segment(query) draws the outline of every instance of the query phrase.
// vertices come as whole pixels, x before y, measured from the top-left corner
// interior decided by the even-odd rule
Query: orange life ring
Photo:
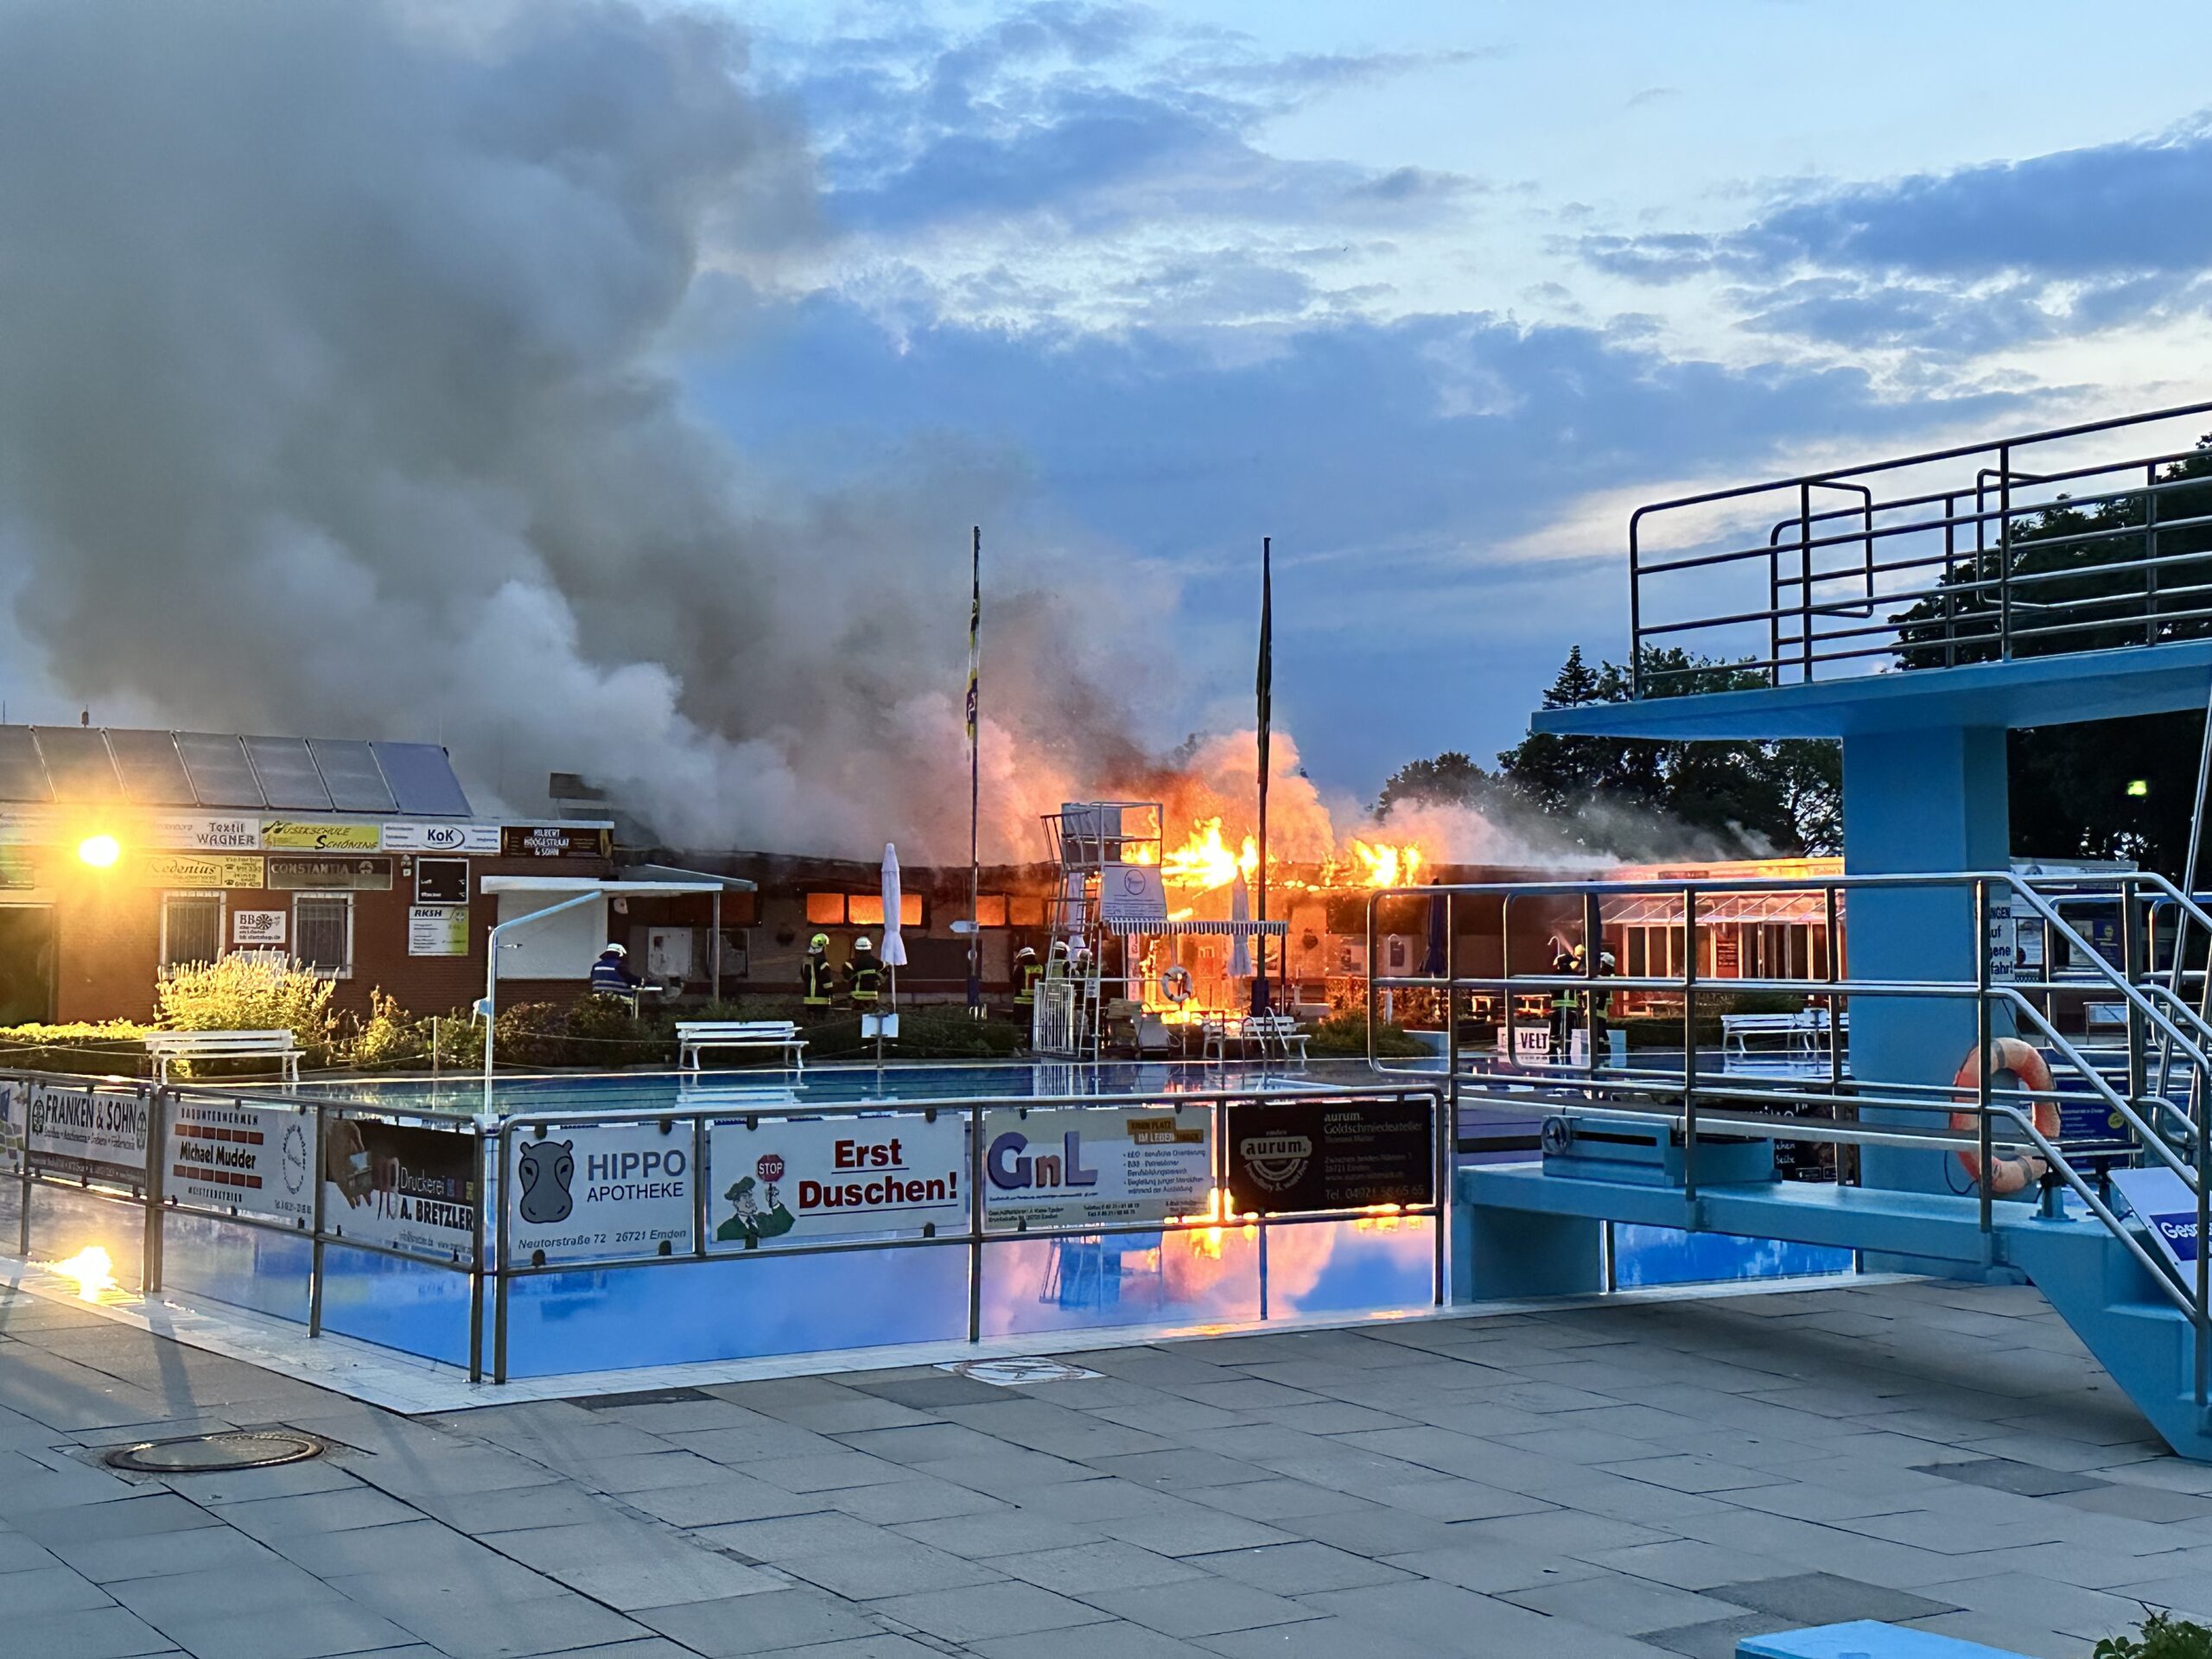
[[[1160,983],[1161,993],[1166,998],[1179,1006],[1188,1001],[1195,992],[1193,978],[1189,969],[1178,963],[1166,969],[1161,976]]]
[[[2024,1090],[2041,1095],[2052,1090],[2053,1078],[2043,1055],[2031,1045],[2013,1036],[1993,1039],[1990,1047],[1995,1071],[2012,1072]],[[1988,1180],[1988,1191],[1996,1197],[2018,1192],[2040,1181],[2048,1166],[2044,1160],[2030,1153],[2018,1157],[1994,1156]],[[1955,1077],[1955,1088],[1978,1102],[1980,1077],[1980,1046],[1967,1052]],[[2031,1108],[2034,1125],[2046,1138],[2055,1141],[2060,1133],[2060,1116],[2055,1101],[2037,1098]],[[1972,1181],[1980,1182],[1983,1173],[1978,1151],[1962,1147],[1955,1154]],[[1970,1111],[1954,1113],[1950,1126],[1955,1129],[1974,1129],[1978,1114]]]

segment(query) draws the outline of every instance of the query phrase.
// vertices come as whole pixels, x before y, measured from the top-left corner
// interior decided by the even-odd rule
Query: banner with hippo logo
[[[693,1134],[690,1122],[657,1120],[610,1124],[544,1125],[516,1131],[511,1149],[505,1213],[510,1262],[533,1265],[622,1260],[660,1255],[690,1255],[694,1249]]]
[[[946,1112],[935,1116],[876,1116],[795,1122],[764,1119],[716,1122],[709,1128],[709,1249],[725,1251],[847,1239],[966,1230],[970,1202],[964,1117]]]

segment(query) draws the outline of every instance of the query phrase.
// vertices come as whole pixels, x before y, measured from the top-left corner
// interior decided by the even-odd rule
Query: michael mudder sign
[[[1425,1099],[1273,1100],[1232,1103],[1228,1109],[1230,1207],[1236,1214],[1294,1214],[1429,1205],[1434,1195],[1433,1103]]]

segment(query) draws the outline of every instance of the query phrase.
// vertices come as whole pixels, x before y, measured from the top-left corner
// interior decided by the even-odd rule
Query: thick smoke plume
[[[21,635],[43,654],[47,681],[111,722],[444,740],[482,804],[538,809],[550,770],[578,770],[626,794],[676,842],[868,853],[894,836],[923,856],[964,857],[968,780],[959,702],[965,647],[967,524],[1007,506],[1014,486],[989,465],[925,455],[860,489],[809,496],[761,474],[690,415],[662,352],[695,319],[705,280],[738,295],[818,237],[806,147],[787,115],[743,90],[744,41],[722,20],[563,0],[467,15],[397,0],[14,1],[0,12],[0,541]],[[1033,592],[995,582],[988,645],[996,698],[985,747],[986,852],[1034,853],[1034,817],[1129,729],[1097,655],[1072,646],[1116,632],[1094,615],[1079,633],[1051,599],[1052,565],[1029,550]]]

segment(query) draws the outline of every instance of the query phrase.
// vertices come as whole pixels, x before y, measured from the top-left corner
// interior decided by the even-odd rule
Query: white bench
[[[1751,1039],[1779,1039],[1771,1051],[1792,1057],[1817,1057],[1829,1052],[1834,1028],[1828,1010],[1822,1007],[1787,1014],[1723,1014],[1723,1065],[1732,1054],[1747,1059],[1751,1057]],[[1848,1031],[1847,1013],[1840,1022],[1842,1030]]]
[[[1287,1062],[1294,1044],[1300,1063],[1306,1063],[1307,1035],[1300,1030],[1294,1017],[1288,1015],[1249,1015],[1244,1017],[1210,1015],[1201,1020],[1201,1058],[1217,1053],[1225,1061],[1230,1043],[1238,1043],[1248,1054],[1255,1046],[1263,1059],[1272,1046],[1280,1050]]]
[[[156,1032],[145,1034],[144,1044],[153,1060],[156,1084],[167,1084],[170,1065],[179,1061],[245,1058],[271,1058],[278,1060],[282,1078],[296,1085],[299,1080],[299,1063],[302,1054],[290,1030],[196,1031]]]
[[[798,1036],[797,1025],[791,1021],[678,1021],[676,1027],[679,1049],[679,1070],[701,1071],[700,1056],[704,1050],[717,1048],[779,1051],[787,1069],[803,1072],[805,1040]]]

